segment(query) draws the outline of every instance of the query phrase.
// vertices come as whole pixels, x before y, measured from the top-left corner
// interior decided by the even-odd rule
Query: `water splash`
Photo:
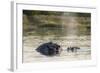
[[[73,13],[64,13],[62,17],[62,26],[65,28],[63,29],[67,32],[65,34],[70,37],[68,38],[72,40],[69,42],[70,47],[71,46],[76,46],[77,44],[78,43],[74,40],[78,37],[78,27],[79,23],[77,21],[77,16],[78,18],[77,14]]]

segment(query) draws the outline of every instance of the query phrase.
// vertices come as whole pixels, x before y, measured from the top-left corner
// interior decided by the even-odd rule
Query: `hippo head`
[[[36,50],[38,52],[39,52],[44,55],[49,56],[53,56],[61,53],[61,50],[60,45],[57,44],[52,42],[47,42],[49,43],[45,43],[39,46]]]

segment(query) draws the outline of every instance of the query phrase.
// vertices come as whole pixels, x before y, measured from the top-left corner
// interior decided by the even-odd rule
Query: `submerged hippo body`
[[[36,50],[38,52],[39,52],[43,55],[49,56],[53,56],[59,54],[60,54],[61,50],[60,45],[50,42],[46,43],[45,43],[39,46]]]

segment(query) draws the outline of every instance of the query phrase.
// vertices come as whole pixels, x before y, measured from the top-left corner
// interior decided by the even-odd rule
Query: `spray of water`
[[[72,46],[76,46],[77,44],[77,42],[75,41],[78,36],[77,37],[78,33],[78,27],[79,23],[77,21],[77,14],[73,13],[64,13],[62,17],[62,26],[64,26],[64,30],[66,31],[66,37],[70,37],[68,38],[72,40],[70,40],[68,45]]]

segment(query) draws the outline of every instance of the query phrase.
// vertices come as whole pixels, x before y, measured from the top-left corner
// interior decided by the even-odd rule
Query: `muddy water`
[[[64,37],[54,38],[54,36],[46,36],[41,38],[40,36],[24,36],[23,39],[23,62],[28,62],[26,63],[33,62],[37,62],[52,61],[68,61],[83,60],[87,60],[91,59],[91,46],[90,48],[91,41],[90,36],[70,36]],[[55,56],[51,57],[49,57],[42,55],[38,52],[35,50],[38,46],[44,43],[49,42],[51,41],[60,45],[61,45],[61,46],[63,50],[60,55]],[[82,49],[80,49],[76,52],[67,52],[67,47],[68,47],[71,46],[77,46],[81,48]]]

